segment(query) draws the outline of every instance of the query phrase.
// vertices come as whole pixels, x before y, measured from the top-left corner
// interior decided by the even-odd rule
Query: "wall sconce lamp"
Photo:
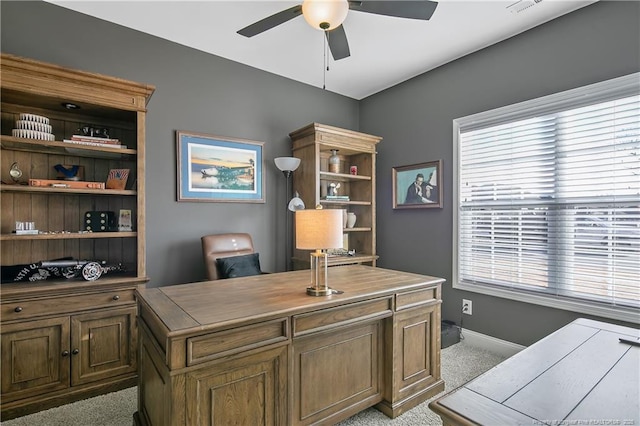
[[[334,248],[341,248],[343,244],[342,228],[343,224],[343,215],[341,209],[323,209],[320,205],[317,209],[300,210],[295,212],[296,240],[296,248],[306,250],[316,250],[310,254],[311,268],[311,283],[307,290],[307,295],[318,296],[332,295],[333,291],[328,285],[328,276],[327,253],[322,250]]]

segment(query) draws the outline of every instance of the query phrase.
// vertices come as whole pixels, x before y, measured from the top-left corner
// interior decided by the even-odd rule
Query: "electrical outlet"
[[[462,302],[462,311],[463,313],[468,315],[472,315],[472,302],[471,300],[463,299]]]

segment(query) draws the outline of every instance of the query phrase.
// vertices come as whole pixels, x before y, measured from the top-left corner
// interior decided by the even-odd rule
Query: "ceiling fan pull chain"
[[[327,30],[325,30],[326,34],[325,41],[325,49],[326,67],[326,71],[329,71],[329,61],[330,59],[328,55],[329,51],[329,43],[331,35]]]
[[[327,38],[328,34],[326,29],[323,32],[324,47],[323,48],[323,90],[326,90],[326,71],[328,71],[327,52]]]

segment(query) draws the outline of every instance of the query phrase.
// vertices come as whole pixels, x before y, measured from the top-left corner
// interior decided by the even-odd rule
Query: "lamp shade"
[[[280,170],[284,172],[289,171],[295,171],[299,166],[301,161],[299,158],[291,157],[278,157],[274,159],[276,167]]]
[[[305,205],[302,199],[298,197],[300,196],[299,195],[296,191],[294,195],[294,196],[290,201],[288,204],[288,210],[292,211],[303,210],[305,209]]]
[[[347,0],[305,0],[302,5],[302,12],[305,20],[313,28],[321,30],[330,30],[334,29],[342,24],[346,17],[349,9],[349,5]]]
[[[343,216],[341,209],[309,209],[295,211],[296,248],[305,250],[309,249],[311,250],[337,248],[341,248],[343,244],[342,228]]]

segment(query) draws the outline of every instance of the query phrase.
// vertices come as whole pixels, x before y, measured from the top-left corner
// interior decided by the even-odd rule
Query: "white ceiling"
[[[441,0],[430,21],[395,18],[354,11],[349,12],[344,24],[351,52],[350,57],[334,62],[329,53],[329,72],[324,69],[324,38],[322,32],[311,28],[301,16],[251,38],[238,35],[236,31],[259,20],[303,1],[257,1],[103,1],[69,1],[45,0],[55,4],[169,40],[187,46],[317,87],[325,85],[327,90],[359,100],[458,58],[491,45],[594,2],[594,0],[543,0],[537,3],[532,0],[473,0],[469,1]],[[512,12],[526,3],[533,5],[518,13]]]

